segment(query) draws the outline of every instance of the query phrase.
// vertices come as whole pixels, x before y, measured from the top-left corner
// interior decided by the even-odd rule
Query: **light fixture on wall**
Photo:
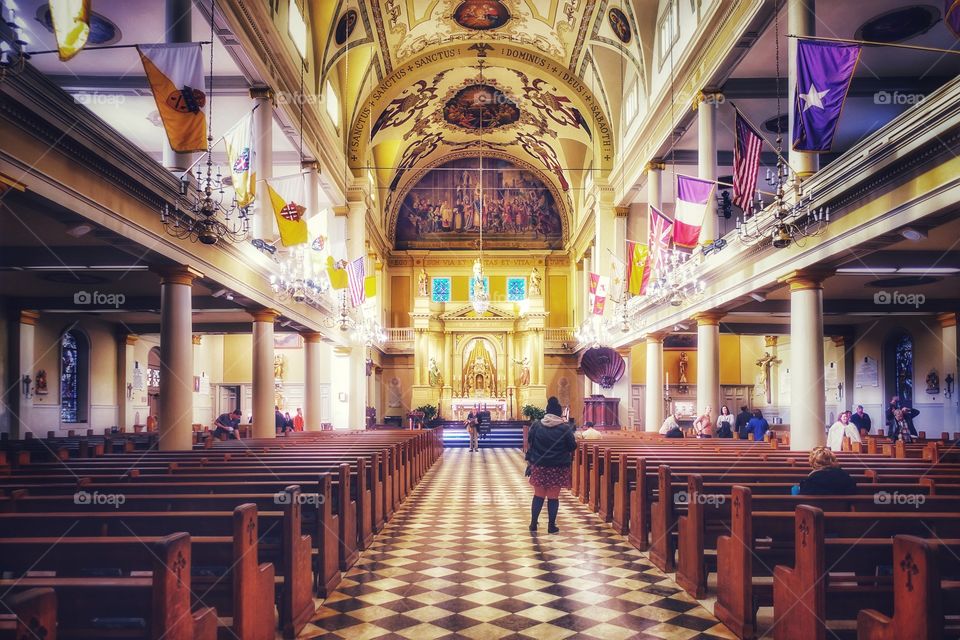
[[[471,300],[474,311],[478,316],[483,316],[490,308],[490,298],[485,281],[483,267],[483,235],[485,211],[485,192],[483,179],[484,175],[483,160],[483,133],[484,129],[483,116],[485,111],[482,107],[479,111],[480,120],[478,129],[479,153],[478,189],[479,193],[479,238],[478,242],[479,257],[474,261],[472,287],[473,292]],[[483,86],[483,67],[484,61],[481,57],[479,61],[480,77],[480,85]]]

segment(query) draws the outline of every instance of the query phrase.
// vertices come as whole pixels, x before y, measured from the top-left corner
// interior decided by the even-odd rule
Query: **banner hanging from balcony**
[[[303,244],[309,241],[309,234],[306,219],[306,179],[305,174],[296,174],[282,178],[275,178],[266,182],[267,192],[275,215],[282,244],[287,247]]]
[[[853,77],[862,48],[855,44],[846,44],[798,39],[797,44],[797,84],[795,88],[795,115],[792,135],[793,139],[792,148],[798,151],[825,152],[830,150],[849,87]]]
[[[590,273],[589,298],[589,305],[594,315],[602,316],[604,312],[606,298],[609,286],[609,277],[600,275],[595,273]]]
[[[246,115],[224,135],[224,140],[228,157],[237,206],[246,207],[250,205],[254,199],[255,195],[256,174],[253,169],[254,144],[252,111]]]
[[[627,240],[627,256],[629,261],[629,265],[627,273],[627,285],[630,295],[635,296],[644,294],[649,278],[649,262],[650,254],[648,245],[633,241]]]
[[[206,118],[203,109],[206,103],[202,68],[201,45],[197,43],[178,44],[136,45],[171,147],[174,151],[182,153],[207,151]]]
[[[673,240],[675,245],[692,250],[698,244],[700,233],[710,200],[713,196],[716,185],[714,181],[700,179],[682,175],[677,175],[677,193],[675,215],[673,226]]]
[[[65,62],[71,59],[84,48],[89,38],[90,32],[90,0],[50,0],[49,4],[50,16],[57,43],[58,53],[60,60]]]

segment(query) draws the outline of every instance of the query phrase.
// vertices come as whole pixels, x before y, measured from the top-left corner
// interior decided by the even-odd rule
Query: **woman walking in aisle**
[[[528,450],[526,456],[529,466],[530,483],[534,488],[534,496],[532,501],[530,531],[537,532],[539,515],[546,500],[548,510],[548,533],[559,533],[556,521],[559,505],[559,495],[562,488],[572,488],[572,452],[577,448],[576,440],[569,423],[561,418],[562,408],[556,397],[549,397],[544,417],[533,422],[528,434]]]

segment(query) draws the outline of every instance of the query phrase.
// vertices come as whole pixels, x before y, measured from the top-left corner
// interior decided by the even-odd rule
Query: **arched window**
[[[913,406],[913,340],[911,334],[904,332],[898,332],[887,340],[884,346],[885,376],[888,391],[886,399],[894,395],[899,396],[901,402],[907,406]]]
[[[65,331],[61,337],[60,352],[60,419],[62,423],[86,423],[88,419],[88,401],[89,345],[87,339],[80,331]]]

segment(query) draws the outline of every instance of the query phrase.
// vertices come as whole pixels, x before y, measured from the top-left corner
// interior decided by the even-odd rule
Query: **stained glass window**
[[[526,278],[520,277],[512,277],[507,279],[507,297],[508,301],[522,301],[526,299]]]
[[[469,294],[471,302],[474,298],[474,290],[476,281],[472,276],[469,280]],[[490,290],[489,277],[485,276],[483,279],[483,286],[489,295]]]
[[[447,277],[436,277],[431,279],[431,301],[438,303],[446,303],[451,301],[451,278]]]
[[[61,422],[68,423],[79,423],[79,351],[76,337],[69,331],[63,334],[61,341],[60,407]]]

